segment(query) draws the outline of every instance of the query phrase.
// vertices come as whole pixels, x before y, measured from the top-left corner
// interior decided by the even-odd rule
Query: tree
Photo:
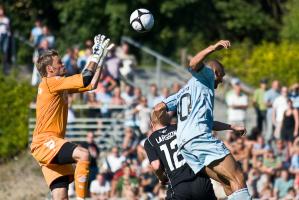
[[[283,27],[280,34],[282,39],[282,40],[286,40],[290,41],[297,42],[299,41],[299,34],[298,36],[299,30],[299,1],[297,0],[290,0],[287,5],[287,11],[283,18]]]

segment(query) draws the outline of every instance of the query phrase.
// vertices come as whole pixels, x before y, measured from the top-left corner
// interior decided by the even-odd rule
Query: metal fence
[[[127,110],[127,106],[120,106],[110,105],[105,107],[105,109],[108,109],[112,117],[99,117],[93,118],[87,117],[86,113],[90,110],[101,110],[101,106],[77,105],[72,105],[71,109],[75,111],[78,117],[73,120],[67,124],[65,138],[73,142],[81,142],[86,141],[86,136],[87,132],[92,131],[95,136],[95,141],[98,143],[101,150],[105,150],[109,149],[114,146],[122,143],[125,125],[125,111]],[[30,105],[31,112],[29,122],[29,143],[31,143],[32,138],[32,134],[34,130],[36,121],[35,116],[35,105]]]

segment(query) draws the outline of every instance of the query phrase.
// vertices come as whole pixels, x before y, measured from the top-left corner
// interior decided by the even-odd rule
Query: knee
[[[79,149],[78,154],[77,161],[89,161],[89,153],[87,149],[81,147],[77,147],[79,148],[78,151]]]

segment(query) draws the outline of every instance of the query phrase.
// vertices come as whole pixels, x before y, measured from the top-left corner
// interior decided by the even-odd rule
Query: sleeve
[[[268,91],[267,91],[264,96],[264,102],[267,103],[270,101],[270,96]]]
[[[293,156],[292,155],[290,168],[294,168],[292,169],[296,168],[296,158],[297,157]]]
[[[279,182],[277,178],[274,183],[274,188],[278,190],[279,188]]]
[[[176,111],[177,107],[177,95],[178,97],[177,93],[176,93],[172,95],[162,101],[164,104],[165,102],[166,108],[167,106],[167,111]]]
[[[72,76],[66,77],[53,77],[49,79],[47,79],[47,84],[49,88],[50,92],[56,92],[64,90],[71,90],[69,91],[75,90],[75,91],[79,89],[84,90],[83,79],[82,74],[77,74]]]
[[[151,162],[159,159],[159,158],[155,149],[149,142],[148,138],[145,142],[144,147],[149,160]]]
[[[88,91],[92,90],[92,86],[91,85],[87,85],[89,86],[81,88],[73,89],[68,90],[70,94],[71,93],[79,93]]]
[[[248,96],[244,94],[245,96],[244,95],[244,100],[243,105],[246,106],[248,105]]]
[[[214,72],[211,68],[204,66],[203,67],[203,68],[197,72],[197,71],[192,70],[192,68],[190,67],[187,68],[188,72],[192,74],[191,75],[197,79],[203,79],[208,81],[209,82],[213,83],[215,81],[215,77]]]

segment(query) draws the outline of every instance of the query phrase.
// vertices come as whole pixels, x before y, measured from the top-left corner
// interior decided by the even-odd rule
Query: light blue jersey
[[[214,94],[214,86],[215,76],[213,70],[205,66],[197,73],[189,68],[189,71],[192,75],[192,77],[184,87],[175,94],[162,101],[166,104],[168,111],[177,111],[178,120],[177,131],[177,139],[179,147],[180,148],[189,141],[193,138],[208,133],[212,133],[213,121]]]

